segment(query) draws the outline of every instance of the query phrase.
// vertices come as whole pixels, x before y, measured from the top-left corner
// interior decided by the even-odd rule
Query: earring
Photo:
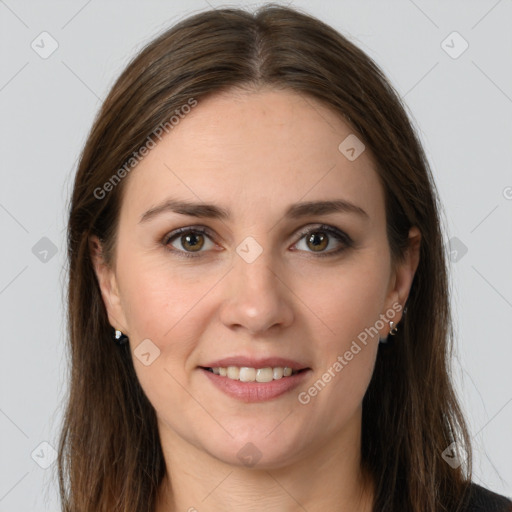
[[[389,321],[390,328],[389,335],[394,336],[398,331],[397,326],[393,321]],[[379,342],[382,343],[388,343],[388,337],[390,336],[387,336],[383,338],[380,338]]]
[[[113,338],[116,344],[119,345],[123,345],[128,342],[128,337],[119,330],[115,329],[114,328],[114,333]]]

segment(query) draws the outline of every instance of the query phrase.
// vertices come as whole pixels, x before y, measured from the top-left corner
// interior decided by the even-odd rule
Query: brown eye
[[[310,228],[301,232],[299,241],[295,244],[296,248],[303,252],[310,253],[315,253],[315,256],[321,257],[326,256],[334,256],[341,253],[349,248],[353,247],[353,241],[350,236],[337,228],[326,225],[321,225],[312,229]],[[299,247],[302,243],[305,247]],[[330,250],[325,250],[329,247]]]
[[[194,252],[198,251],[203,247],[204,243],[204,235],[197,233],[191,233],[193,234],[182,235],[180,238],[183,247],[187,250],[193,251]]]
[[[306,242],[311,249],[316,252],[319,251],[323,251],[327,247],[328,243],[328,236],[324,233],[320,231],[316,231],[308,235],[306,239]]]
[[[162,243],[168,250],[178,255],[191,257],[196,256],[200,256],[207,249],[213,248],[215,244],[212,242],[211,237],[206,231],[201,228],[181,228],[165,236]]]

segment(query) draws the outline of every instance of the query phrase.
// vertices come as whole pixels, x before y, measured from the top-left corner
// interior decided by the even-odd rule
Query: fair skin
[[[264,89],[252,92],[225,93],[202,100],[147,156],[128,176],[120,215],[115,268],[106,268],[98,254],[98,240],[91,238],[97,276],[111,325],[128,335],[132,352],[146,338],[161,354],[147,366],[134,356],[134,365],[140,384],[155,409],[167,473],[159,492],[156,512],[207,511],[371,511],[374,488],[360,470],[362,400],[372,376],[379,340],[390,332],[386,321],[353,358],[306,405],[298,400],[298,393],[309,389],[349,348],[358,335],[398,304],[404,307],[418,263],[420,235],[416,228],[410,229],[410,246],[403,263],[393,269],[386,233],[384,195],[369,147],[352,162],[337,147],[353,130],[339,116],[314,100],[292,92]],[[279,356],[303,362],[310,369],[300,387],[270,400],[250,404],[227,395],[211,383],[200,366],[220,358],[241,354],[256,357]],[[169,211],[139,223],[143,213],[169,198],[212,204],[231,210],[231,219],[190,217]],[[363,209],[367,215],[350,212],[313,213],[301,218],[285,218],[285,210],[294,203],[343,199]],[[263,250],[250,264],[235,251],[244,238],[252,237]],[[165,236],[176,229],[189,226],[209,228],[207,234],[196,234],[187,244],[186,233],[175,237],[165,250]],[[248,442],[257,448],[259,460],[248,468],[237,454]],[[354,243],[350,246],[319,229],[320,223],[347,233]],[[319,251],[302,233],[305,229],[328,239]],[[404,313],[401,309],[392,320],[397,324]],[[180,257],[187,250],[199,257]]]

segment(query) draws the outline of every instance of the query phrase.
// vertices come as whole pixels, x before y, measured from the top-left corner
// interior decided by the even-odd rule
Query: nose
[[[253,335],[263,333],[271,328],[288,327],[293,321],[294,315],[292,305],[293,294],[290,289],[283,272],[277,263],[271,259],[270,251],[264,250],[255,260],[249,263],[237,254],[234,255],[233,267],[226,277],[225,284],[224,300],[221,308],[220,317],[222,322],[231,329],[245,330]]]

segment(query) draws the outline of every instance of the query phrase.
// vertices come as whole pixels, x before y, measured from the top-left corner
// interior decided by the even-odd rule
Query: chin
[[[298,456],[299,442],[293,442],[292,437],[286,436],[286,443],[284,443],[284,437],[281,432],[280,437],[269,436],[267,431],[264,433],[240,436],[236,436],[227,443],[213,443],[212,446],[204,446],[204,449],[213,457],[228,465],[251,469],[275,469],[286,466],[296,460]]]

